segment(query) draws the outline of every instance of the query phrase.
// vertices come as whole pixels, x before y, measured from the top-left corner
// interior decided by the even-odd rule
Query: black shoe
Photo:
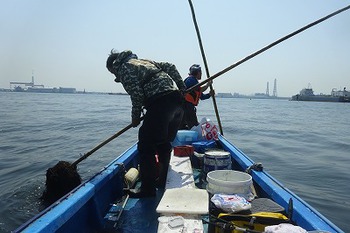
[[[153,192],[151,191],[134,190],[129,190],[128,193],[129,197],[132,198],[138,198],[155,197],[156,195],[156,191],[154,190]]]

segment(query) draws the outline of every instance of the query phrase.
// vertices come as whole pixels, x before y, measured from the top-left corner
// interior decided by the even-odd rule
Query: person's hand
[[[140,123],[140,118],[132,118],[132,124],[131,122],[132,126],[133,128],[134,126],[134,128],[138,126]]]
[[[211,84],[212,86],[213,81],[211,80],[207,82],[207,83],[208,88]]]
[[[211,92],[209,92],[211,96],[215,96],[215,92],[213,88],[212,90],[209,91]]]

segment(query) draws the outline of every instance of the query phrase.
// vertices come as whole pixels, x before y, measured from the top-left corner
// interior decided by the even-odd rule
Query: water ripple
[[[350,233],[349,222],[349,195],[350,158],[349,154],[350,144],[348,133],[348,117],[350,113],[349,105],[330,103],[308,103],[277,100],[218,99],[217,103],[225,137],[232,142],[255,161],[263,163],[264,169],[305,200],[345,231]],[[96,95],[74,95],[19,93],[0,93],[0,162],[0,232],[9,232],[41,210],[39,199],[45,180],[45,173],[48,168],[53,166],[60,160],[72,162],[129,124],[131,103],[128,96]],[[121,136],[108,144],[80,163],[78,167],[80,175],[85,179],[89,178],[137,140],[137,129],[130,129]],[[211,101],[202,101],[198,107],[198,118],[207,117],[217,123]]]

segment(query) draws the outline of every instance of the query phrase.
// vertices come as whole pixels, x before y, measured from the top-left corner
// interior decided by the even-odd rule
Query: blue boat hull
[[[138,156],[136,144],[135,144],[104,168],[98,173],[55,203],[27,222],[14,231],[15,232],[81,232],[107,232],[109,228],[106,215],[111,208],[111,204],[117,199],[123,197],[124,172],[132,167],[137,167],[138,161]],[[321,230],[331,232],[344,232],[325,217],[295,194],[289,190],[265,171],[256,171],[252,170],[251,173],[255,187],[260,197],[266,197],[271,199],[287,210],[290,205],[290,199],[293,203],[292,219],[296,224],[309,231],[314,230]],[[128,204],[123,213],[123,220],[120,232],[157,232],[157,215],[155,211],[160,195],[155,199],[129,199]],[[228,141],[223,136],[219,135],[219,142],[223,148],[231,153],[234,170],[244,171],[255,163],[236,147]]]

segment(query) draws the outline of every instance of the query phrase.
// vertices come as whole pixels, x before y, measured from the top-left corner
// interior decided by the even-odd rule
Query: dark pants
[[[193,104],[186,101],[185,101],[183,105],[184,113],[183,118],[180,129],[190,129],[194,126],[196,126],[199,124],[196,113],[196,108]]]
[[[144,118],[143,123],[139,130],[139,137],[138,148],[140,155],[140,176],[142,184],[141,186],[141,190],[147,192],[155,192],[157,175],[157,171],[155,155],[158,154],[160,165],[160,171],[159,178],[163,187],[165,184],[167,172],[169,166],[171,150],[172,150],[171,142],[175,139],[183,115],[182,102],[182,95],[177,91],[176,91],[160,97],[150,103],[147,107],[147,111]]]

